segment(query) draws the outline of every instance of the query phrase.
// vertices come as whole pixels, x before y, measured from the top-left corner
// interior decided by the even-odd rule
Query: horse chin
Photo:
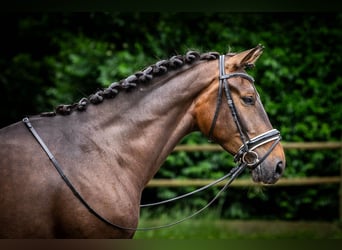
[[[277,182],[281,176],[281,174],[275,173],[272,171],[267,171],[265,167],[262,165],[260,165],[251,171],[252,179],[254,182],[259,183],[269,184],[273,184]]]

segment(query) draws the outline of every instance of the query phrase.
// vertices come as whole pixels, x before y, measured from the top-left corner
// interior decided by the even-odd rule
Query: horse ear
[[[264,48],[263,46],[259,44],[259,45],[252,49],[238,53],[231,57],[228,61],[229,66],[234,68],[235,70],[241,68],[249,67],[253,67],[255,63],[262,53]]]

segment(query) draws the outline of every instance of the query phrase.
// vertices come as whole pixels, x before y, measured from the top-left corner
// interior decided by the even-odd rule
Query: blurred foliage
[[[254,77],[266,110],[273,125],[280,130],[285,141],[339,141],[341,137],[341,95],[342,78],[338,71],[341,66],[342,15],[337,13],[315,14],[307,13],[111,13],[1,13],[0,20],[2,35],[0,50],[1,127],[19,120],[25,115],[51,110],[60,103],[72,103],[102,87],[119,80],[161,59],[193,49],[200,51],[236,52],[251,48],[260,43],[267,47],[251,73]],[[336,185],[299,188],[250,188],[229,190],[217,205],[223,217],[232,218],[252,218],[256,217],[284,219],[333,219],[338,217],[338,189]],[[231,157],[224,153],[195,152],[191,153],[177,152],[170,155],[156,177],[161,178],[218,178],[227,172],[234,164]],[[287,155],[288,166],[285,173],[285,177],[339,175],[341,153],[334,150],[310,151],[288,150]],[[188,188],[178,188],[149,189],[144,192],[144,201],[168,198],[194,189]],[[207,192],[183,203],[196,207],[204,205],[218,189],[213,188]],[[194,133],[181,140],[183,144],[208,143],[200,133]]]

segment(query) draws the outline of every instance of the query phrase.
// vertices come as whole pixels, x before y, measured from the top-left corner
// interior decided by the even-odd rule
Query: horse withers
[[[254,86],[254,79],[246,73],[245,68],[253,65],[262,53],[264,47],[259,46],[240,53],[232,53],[222,56],[215,52],[201,54],[193,51],[158,62],[81,100],[75,104],[58,106],[55,111],[31,117],[23,122],[13,124],[0,130],[0,238],[133,238],[138,222],[142,191],[180,140],[191,131],[200,131],[235,156],[236,161],[249,167],[254,181],[272,184],[280,178],[285,168],[285,155],[281,145],[279,131],[273,129]],[[109,221],[122,227],[112,227],[96,217],[74,192],[79,192],[86,201],[95,210]]]

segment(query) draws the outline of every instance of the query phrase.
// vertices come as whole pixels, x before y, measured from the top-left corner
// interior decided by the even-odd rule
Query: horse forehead
[[[248,80],[241,77],[234,77],[236,78],[231,78],[229,81],[231,87],[241,94],[252,94],[256,92],[255,89],[254,84]]]

